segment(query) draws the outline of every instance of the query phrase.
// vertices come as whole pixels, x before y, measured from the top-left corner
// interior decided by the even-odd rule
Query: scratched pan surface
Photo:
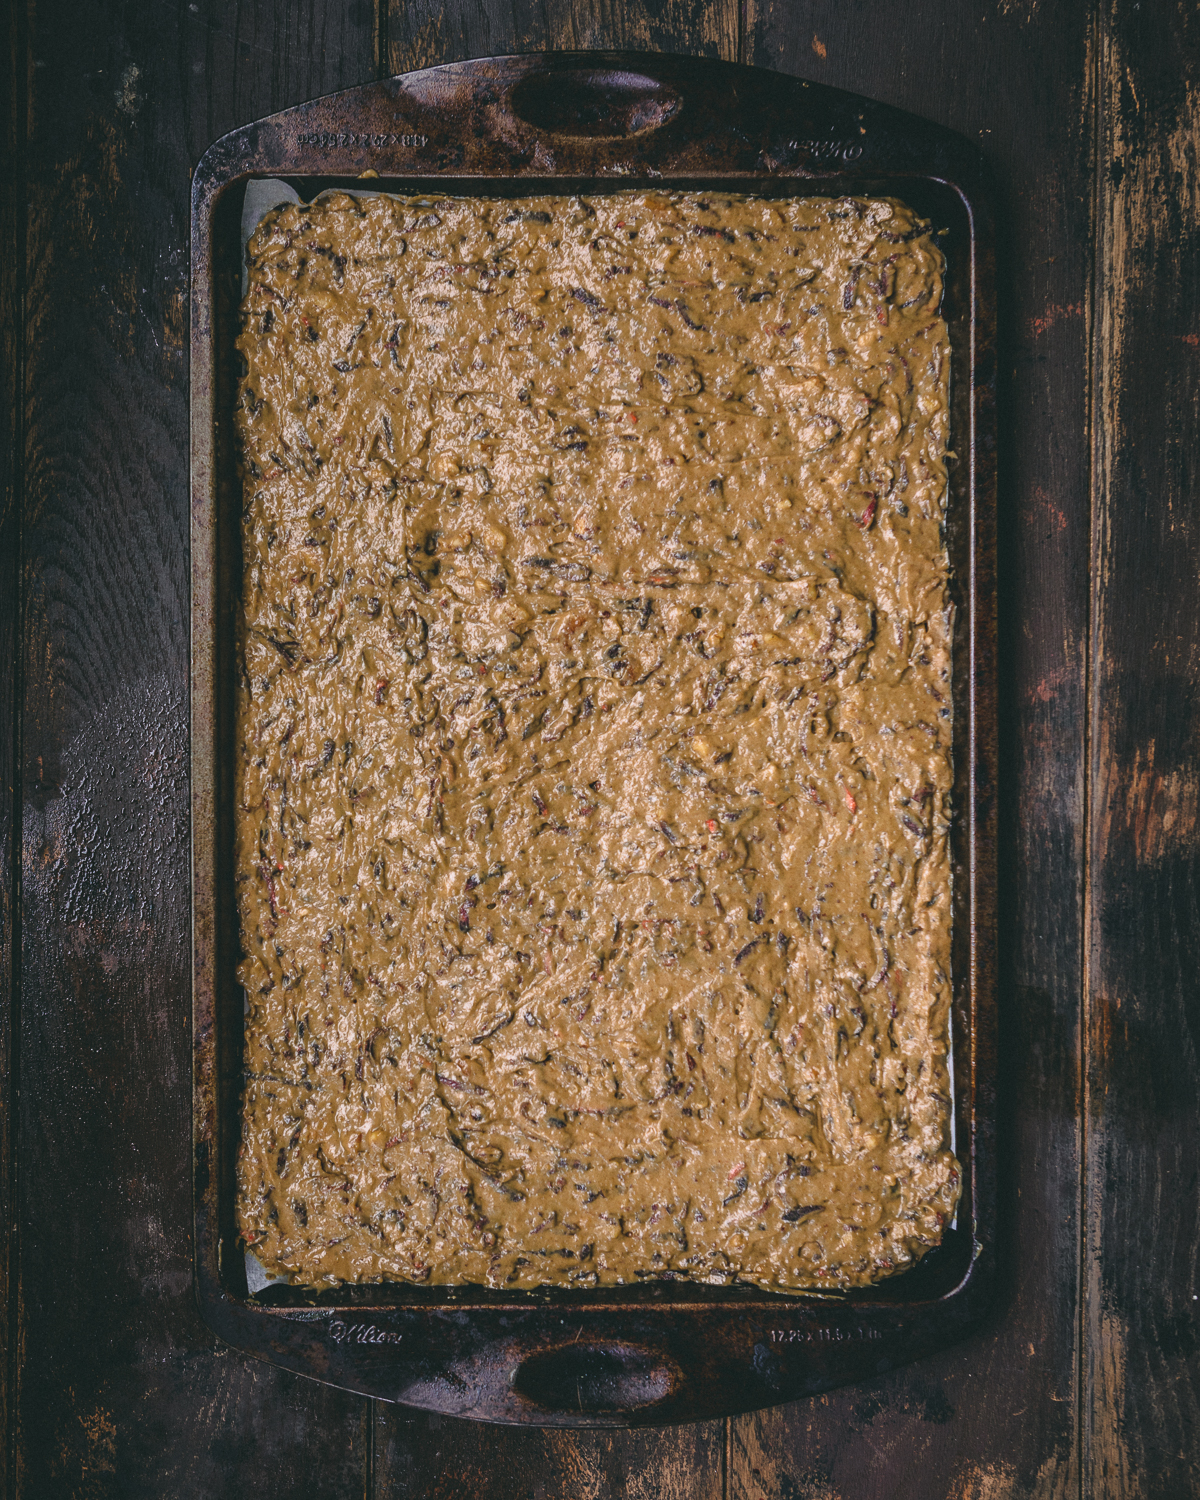
[[[642,54],[560,53],[457,63],[367,85],[279,113],[227,135],[208,150],[193,176],[191,239],[192,757],[195,1279],[200,1306],[211,1328],[236,1347],[318,1379],[377,1397],[480,1420],[547,1425],[617,1426],[677,1422],[751,1410],[877,1374],[956,1340],[984,1316],[995,1280],[995,388],[992,223],[986,170],[977,149],[950,131],[852,94],[722,62]],[[233,1218],[244,1022],[232,873],[234,624],[241,580],[239,493],[233,435],[236,330],[242,258],[241,213],[248,181],[282,177],[306,198],[370,170],[383,190],[509,194],[671,184],[782,195],[859,193],[898,196],[936,223],[947,259],[946,313],[952,346],[952,468],[947,527],[956,611],[953,974],[954,1121],[964,1189],[957,1217],[940,1246],[910,1271],[865,1291],[790,1295],[671,1282],[599,1290],[520,1293],[391,1284],[315,1292],[278,1283],[251,1295]]]

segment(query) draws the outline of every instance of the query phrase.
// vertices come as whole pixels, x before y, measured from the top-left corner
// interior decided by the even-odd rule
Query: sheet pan
[[[226,136],[207,152],[193,177],[191,335],[193,981],[195,1272],[200,1307],[213,1329],[238,1348],[352,1390],[460,1416],[541,1425],[646,1425],[745,1411],[875,1374],[961,1337],[984,1316],[995,1282],[995,459],[993,233],[986,167],[976,147],[938,126],[838,90],[711,60],[605,53],[560,53],[448,65],[358,88],[283,112]],[[598,190],[652,183],[783,195],[865,193],[899,196],[937,223],[947,259],[946,315],[952,344],[952,469],[947,524],[955,606],[954,703],[953,1125],[964,1177],[960,1209],[941,1246],[911,1270],[864,1292],[786,1294],[676,1282],[588,1291],[494,1292],[479,1288],[357,1287],[318,1293],[263,1278],[239,1249],[233,1215],[244,1003],[235,978],[239,938],[232,894],[234,622],[240,584],[239,501],[232,423],[237,377],[234,346],[248,212],[262,214],[264,179],[278,179],[306,200],[333,185],[363,190],[509,193]]]

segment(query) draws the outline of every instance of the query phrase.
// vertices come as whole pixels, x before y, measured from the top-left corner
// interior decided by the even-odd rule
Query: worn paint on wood
[[[1200,1492],[1200,1277],[1198,1273],[1200,1142],[1200,868],[1196,851],[1200,763],[1200,366],[1200,16],[1193,5],[1110,0],[1101,7],[1100,268],[1096,351],[1091,844],[1087,1096],[1084,1488],[1098,1500],[1150,1495],[1170,1500]]]

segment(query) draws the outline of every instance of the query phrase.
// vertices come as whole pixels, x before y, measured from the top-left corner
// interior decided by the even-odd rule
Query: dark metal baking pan
[[[747,1411],[872,1375],[946,1345],[980,1321],[995,1281],[995,461],[993,233],[985,167],[977,148],[936,125],[841,91],[719,61],[592,52],[489,59],[434,68],[336,94],[239,129],[211,146],[193,176],[191,238],[192,744],[195,1280],[203,1316],[232,1345],[304,1374],[373,1396],[483,1420],[550,1425],[625,1425],[673,1422]],[[956,614],[954,650],[953,993],[954,1116],[964,1195],[942,1244],[911,1270],[865,1291],[789,1295],[671,1281],[587,1291],[504,1292],[378,1284],[318,1292],[277,1284],[251,1296],[233,1214],[244,1025],[232,876],[234,624],[240,589],[240,494],[232,429],[244,187],[251,178],[283,177],[307,196],[370,171],[381,190],[508,194],[674,184],[772,194],[882,194],[902,198],[936,224],[948,263],[945,302],[952,352],[952,467],[947,527]]]

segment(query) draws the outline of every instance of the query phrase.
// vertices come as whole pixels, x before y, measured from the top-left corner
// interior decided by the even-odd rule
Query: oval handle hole
[[[579,1343],[528,1355],[512,1374],[513,1389],[525,1399],[548,1411],[596,1413],[636,1409],[661,1402],[671,1394],[676,1384],[676,1373],[651,1352],[628,1345],[591,1345]]]
[[[616,138],[632,136],[662,125],[677,113],[682,102],[675,90],[648,76],[619,70],[565,69],[527,75],[514,86],[509,101],[512,112],[520,119],[546,133],[591,138]]]

